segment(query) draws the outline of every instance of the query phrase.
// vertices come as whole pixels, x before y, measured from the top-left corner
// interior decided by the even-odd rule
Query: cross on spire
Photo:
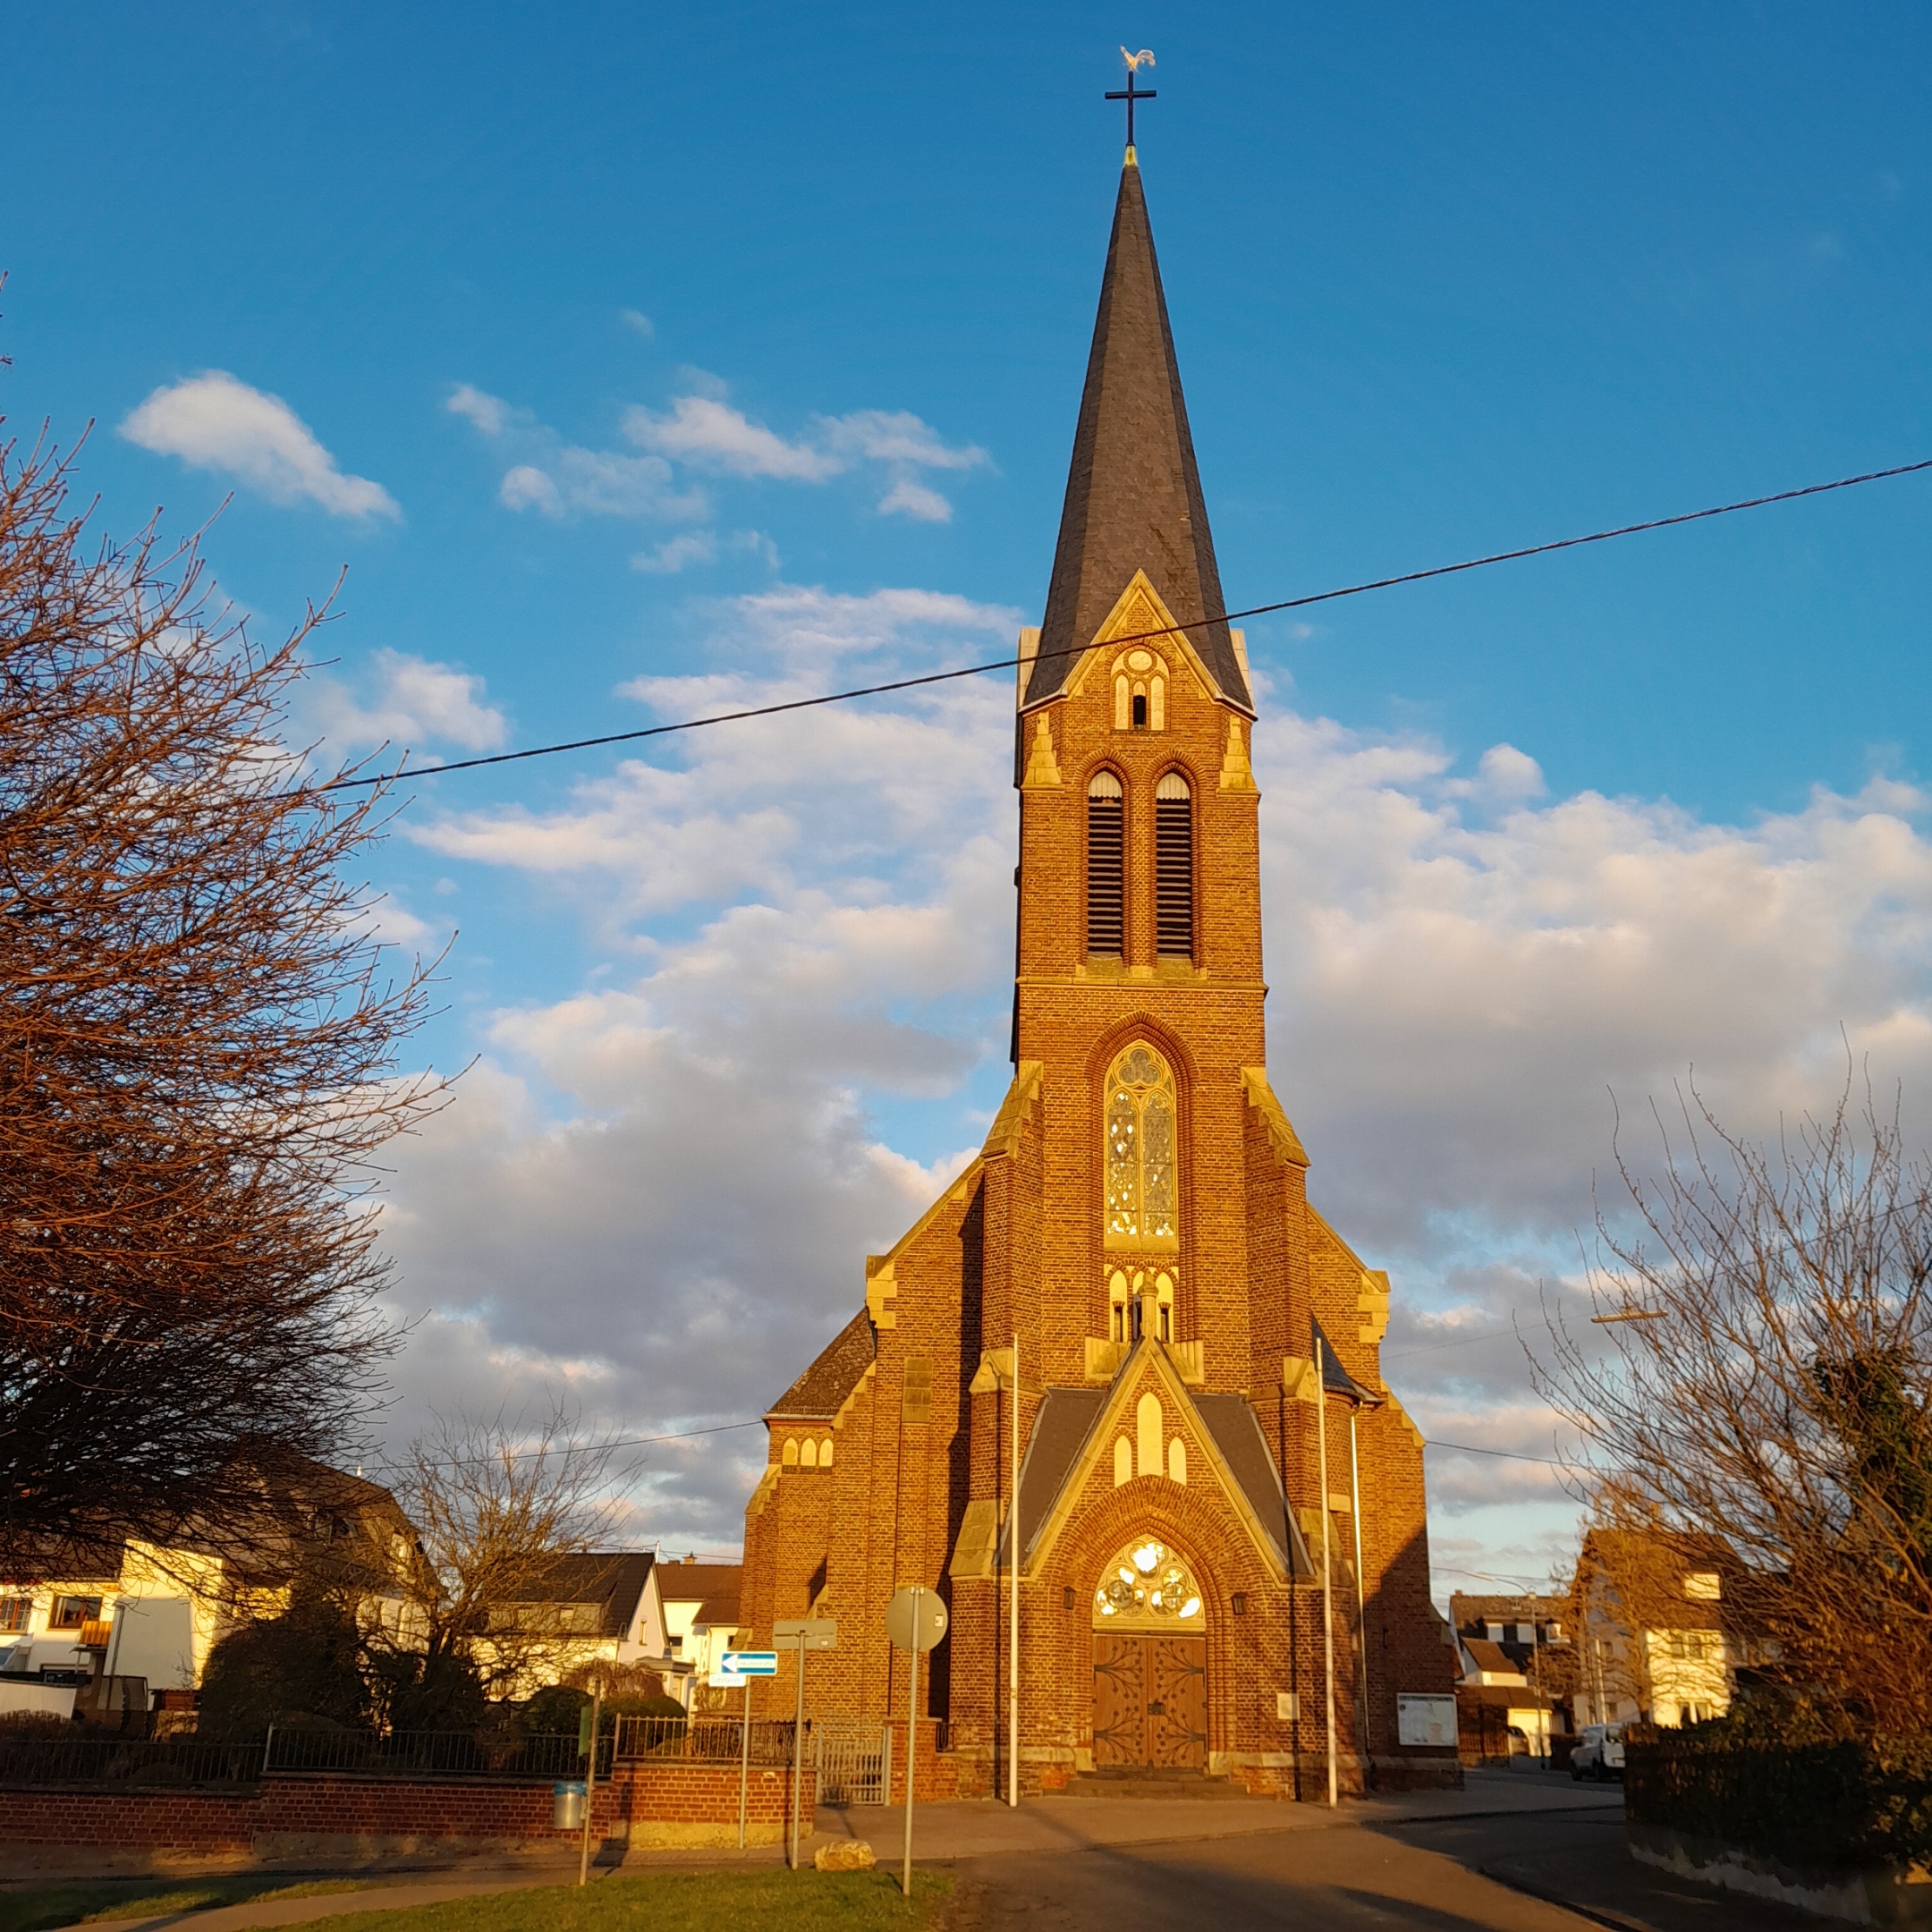
[[[1157,90],[1151,89],[1143,90],[1135,89],[1135,78],[1138,68],[1144,64],[1150,68],[1155,64],[1155,56],[1149,48],[1132,54],[1123,46],[1121,52],[1128,68],[1127,86],[1124,90],[1108,91],[1105,97],[1108,101],[1122,100],[1126,102],[1127,152],[1131,158],[1135,148],[1134,113],[1136,103],[1157,98]]]

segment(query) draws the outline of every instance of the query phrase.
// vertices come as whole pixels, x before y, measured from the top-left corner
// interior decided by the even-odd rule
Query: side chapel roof
[[[875,1359],[877,1352],[876,1337],[869,1313],[862,1308],[826,1346],[805,1371],[766,1412],[767,1419],[826,1420],[835,1418]]]
[[[1123,171],[1041,633],[1022,699],[1022,710],[1063,694],[1080,658],[1138,569],[1142,569],[1174,619],[1186,623],[1214,614],[1215,621],[1186,632],[1224,698],[1250,714],[1253,704],[1224,617],[1224,604],[1139,169],[1131,160]]]

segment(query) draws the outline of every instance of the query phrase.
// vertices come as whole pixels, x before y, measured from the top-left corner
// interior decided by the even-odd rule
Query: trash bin
[[[553,1828],[559,1831],[580,1831],[585,1820],[586,1786],[584,1781],[567,1781],[553,1784]]]

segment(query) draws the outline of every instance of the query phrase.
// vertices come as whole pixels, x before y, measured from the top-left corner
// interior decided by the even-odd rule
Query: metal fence
[[[289,1727],[272,1730],[263,1756],[266,1773],[345,1773],[389,1776],[580,1777],[586,1759],[575,1733],[521,1734],[511,1732],[389,1732],[315,1729]],[[598,1740],[597,1776],[608,1776],[614,1739],[607,1733]]]
[[[155,1740],[87,1737],[9,1737],[0,1733],[0,1786],[105,1783],[142,1788],[253,1784],[264,1768],[261,1742],[222,1743],[181,1736]]]
[[[615,1756],[619,1761],[689,1759],[739,1763],[745,1744],[745,1723],[740,1718],[705,1715],[691,1719],[682,1716],[619,1716],[616,1726]],[[762,1766],[789,1764],[792,1758],[794,1725],[791,1720],[753,1719],[750,1725],[750,1761]]]

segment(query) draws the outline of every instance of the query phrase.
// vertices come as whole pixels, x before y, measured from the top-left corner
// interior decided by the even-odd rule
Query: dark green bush
[[[1631,1818],[1727,1843],[1793,1865],[1829,1867],[1921,1863],[1932,1858],[1932,1737],[1891,1738],[1864,1733],[1842,1712],[1769,1695],[1744,1699],[1726,1717],[1676,1731],[1626,1730],[1625,1807]]]
[[[553,1685],[535,1692],[522,1707],[522,1727],[531,1734],[575,1733],[580,1730],[580,1713],[590,1699],[586,1692],[564,1685]]]
[[[369,1723],[369,1699],[360,1669],[360,1638],[352,1615],[333,1598],[299,1597],[284,1615],[243,1625],[217,1642],[209,1654],[198,1705],[198,1734],[219,1740],[252,1740],[263,1736],[270,1724],[308,1719],[353,1728]]]

